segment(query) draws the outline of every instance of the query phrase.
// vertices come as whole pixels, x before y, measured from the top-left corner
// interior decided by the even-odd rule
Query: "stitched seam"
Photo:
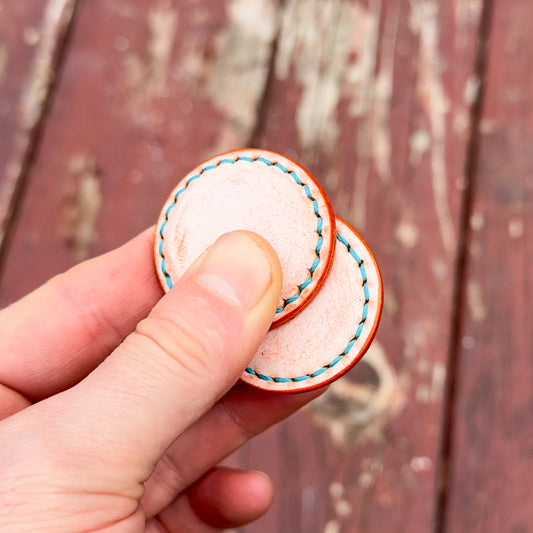
[[[302,284],[298,285],[298,290],[291,296],[285,299],[280,307],[276,309],[276,314],[280,313],[290,304],[296,301],[301,295],[305,288],[309,286],[312,281],[314,274],[320,263],[321,259],[320,253],[323,243],[322,228],[323,230],[323,220],[318,209],[318,204],[307,184],[302,182],[295,172],[286,168],[280,162],[273,162],[263,157],[254,157],[240,156],[234,159],[223,158],[215,164],[211,164],[201,168],[199,172],[188,179],[183,187],[178,190],[174,196],[173,202],[166,210],[164,216],[165,219],[161,225],[159,232],[161,240],[158,247],[158,253],[161,258],[161,270],[164,274],[167,285],[170,290],[174,285],[166,268],[165,257],[163,249],[164,243],[164,230],[168,222],[168,218],[178,199],[186,190],[190,183],[199,178],[208,171],[216,169],[222,164],[234,164],[239,161],[244,161],[253,163],[258,161],[268,166],[275,166],[291,177],[297,184],[303,188],[308,199],[312,202],[314,214],[317,218],[317,225],[316,232],[318,236],[315,252],[316,257],[309,269],[309,276]]]
[[[262,380],[270,382],[280,383],[301,382],[318,376],[339,363],[350,351],[354,344],[360,337],[362,333],[364,325],[367,319],[368,311],[368,305],[370,298],[367,280],[366,270],[362,259],[358,255],[345,238],[338,234],[336,239],[346,246],[347,250],[357,263],[363,280],[362,285],[364,293],[365,301],[362,312],[362,317],[352,338],[348,343],[343,352],[337,356],[328,364],[311,373],[300,376],[288,378],[286,377],[273,377],[259,373],[248,366],[245,370],[246,372]]]

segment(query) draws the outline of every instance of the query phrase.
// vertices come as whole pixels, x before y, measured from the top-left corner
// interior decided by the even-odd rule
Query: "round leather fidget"
[[[336,218],[337,244],[331,271],[320,291],[311,303],[289,322],[269,332],[241,379],[257,388],[281,392],[298,392],[321,387],[343,375],[364,355],[375,335],[381,315],[383,298],[382,280],[377,263],[370,249],[357,232],[345,222]]]
[[[264,150],[249,149],[230,152],[213,158],[198,166],[182,179],[171,193],[162,210],[157,224],[155,243],[155,265],[161,284],[167,292],[190,266],[219,236],[234,230],[250,230],[267,239],[277,253],[283,272],[283,285],[273,325],[277,327],[299,313],[315,296],[327,277],[336,245],[335,219],[329,202],[321,187],[307,171],[294,162],[278,154]]]

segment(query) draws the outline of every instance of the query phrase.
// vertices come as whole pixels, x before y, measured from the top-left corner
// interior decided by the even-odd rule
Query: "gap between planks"
[[[478,94],[470,109],[470,132],[467,145],[465,165],[465,187],[461,202],[459,226],[459,236],[454,273],[449,348],[447,366],[448,370],[445,388],[445,400],[443,406],[443,420],[441,432],[440,467],[437,471],[437,498],[435,512],[435,533],[447,533],[447,515],[448,511],[450,466],[453,461],[453,434],[455,423],[457,386],[459,379],[461,340],[466,303],[466,290],[468,262],[468,252],[471,235],[470,221],[473,203],[476,192],[479,157],[481,138],[480,127],[485,91],[489,40],[491,35],[493,7],[495,0],[484,0],[480,20],[477,49],[474,68],[475,77],[479,84]]]
[[[43,35],[48,35],[35,55],[32,75],[28,81],[28,85],[33,91],[32,97],[35,101],[28,102],[32,107],[29,111],[32,115],[25,118],[25,123],[20,124],[21,134],[25,137],[21,147],[14,154],[14,161],[17,165],[18,171],[12,178],[13,183],[6,199],[5,211],[0,214],[0,277],[2,276],[13,230],[25,192],[30,173],[36,158],[45,123],[51,107],[72,33],[74,24],[78,0],[49,0],[43,16]],[[57,10],[57,18],[49,22],[47,27],[47,13]]]

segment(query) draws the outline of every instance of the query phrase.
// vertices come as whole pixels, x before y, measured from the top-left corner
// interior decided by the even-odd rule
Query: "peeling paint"
[[[396,227],[394,233],[395,237],[403,246],[410,249],[416,246],[418,242],[419,236],[419,229],[416,225],[411,222],[407,220],[402,220]]]
[[[481,286],[479,282],[470,280],[467,285],[467,298],[468,306],[472,319],[476,322],[481,322],[485,320],[488,314],[488,310],[485,303]]]
[[[35,126],[40,118],[47,95],[55,74],[52,69],[53,65],[54,51],[58,41],[57,36],[69,24],[73,14],[75,4],[75,0],[49,0],[44,11],[43,22],[40,31],[39,45],[37,49],[33,69],[33,74],[23,96],[21,111],[21,120],[24,127],[29,130]]]
[[[371,488],[375,483],[377,478],[382,474],[383,470],[383,464],[380,458],[374,457],[367,457],[362,460],[361,465],[361,472],[358,479],[358,483],[361,488],[366,489]]]
[[[382,15],[382,0],[369,0],[367,7],[361,3],[342,0],[288,0],[284,8],[275,72],[278,79],[284,80],[293,74],[302,91],[296,111],[296,124],[300,143],[306,153],[306,160],[336,153],[340,137],[338,115],[339,103],[346,103],[349,117],[357,120],[357,132],[353,142],[353,150],[357,155],[354,176],[356,194],[345,210],[358,228],[364,228],[366,217],[368,181],[372,167],[383,182],[390,181],[392,150],[390,116],[396,42],[400,16],[400,6],[392,7],[383,23],[383,31],[380,44],[380,19]]]
[[[452,128],[454,132],[462,135],[468,132],[470,124],[470,115],[466,109],[458,109],[454,111]]]
[[[479,97],[481,82],[478,76],[473,75],[467,79],[464,90],[464,94],[463,96],[464,100],[467,105],[471,105],[475,103]]]
[[[425,472],[429,471],[433,469],[433,462],[431,458],[424,456],[418,456],[412,458],[410,462],[410,467],[413,472]]]
[[[488,135],[492,134],[496,132],[499,126],[499,122],[497,120],[488,118],[484,118],[480,121],[479,128],[480,132],[484,135]]]
[[[318,147],[329,153],[338,143],[339,130],[336,118],[336,110],[342,94],[344,76],[349,76],[347,63],[350,52],[358,48],[353,39],[361,39],[365,32],[353,31],[358,23],[360,31],[367,17],[358,3],[352,6],[341,0],[289,0],[283,10],[280,38],[275,72],[277,77],[282,80],[288,77],[292,68],[302,91],[296,112],[296,123],[300,142],[305,150],[311,150]]]
[[[377,172],[383,183],[390,181],[392,149],[391,142],[390,113],[393,84],[394,56],[400,15],[399,4],[393,15],[388,17],[385,22],[385,27],[382,39],[381,50],[380,70],[377,75],[374,90],[374,102],[372,118],[373,125],[372,130],[372,155]]]
[[[216,54],[210,66],[205,88],[207,96],[225,114],[226,120],[215,147],[210,147],[211,152],[222,152],[247,142],[257,120],[258,108],[268,76],[272,43],[275,37],[277,24],[275,3],[270,0],[259,0],[252,2],[245,0],[233,0],[228,7],[229,20],[225,28],[216,41]]]
[[[481,230],[484,226],[485,222],[485,217],[483,213],[478,211],[476,211],[471,214],[470,221],[470,227],[473,231],[477,231]]]
[[[459,40],[458,44],[463,47],[471,41],[471,32],[473,28],[477,26],[481,12],[483,0],[456,0],[453,2],[454,12],[455,24],[458,29],[457,36]]]
[[[333,482],[329,488],[329,492],[331,501],[336,514],[340,518],[347,518],[352,514],[353,510],[352,504],[345,498],[345,486],[338,482]]]
[[[377,51],[379,35],[379,23],[383,6],[381,0],[370,0],[367,11],[365,13],[365,32],[362,39],[358,40],[359,44],[358,53],[359,60],[348,74],[355,83],[352,87],[353,92],[347,87],[352,100],[351,110],[354,117],[369,117],[372,107],[372,100],[374,92],[374,80],[377,58]],[[367,154],[371,153],[372,127],[373,127],[371,116],[365,120],[360,120],[355,147],[355,151],[359,155],[355,178],[357,193],[354,198],[351,217],[358,228],[364,229],[366,224],[367,200],[368,183],[370,171],[370,164]],[[390,71],[393,68],[391,58]]]
[[[434,202],[444,248],[449,254],[453,254],[456,246],[456,237],[448,198],[447,183],[447,173],[445,152],[446,146],[446,116],[449,110],[449,103],[445,93],[441,77],[442,63],[439,51],[438,20],[439,11],[437,3],[432,0],[411,0],[411,15],[410,22],[412,31],[419,36],[419,52],[417,66],[417,91],[419,100],[429,119],[431,136],[431,162]]]
[[[516,218],[509,221],[508,230],[509,236],[514,239],[519,239],[517,238],[523,237],[522,236],[524,232],[524,225],[522,220],[517,218]]]
[[[331,520],[329,520],[326,524],[323,530],[323,533],[340,533],[341,529],[341,525],[339,521],[335,519]]]
[[[418,402],[423,403],[437,403],[441,401],[443,396],[446,377],[446,368],[443,363],[438,362],[433,364],[431,370],[431,381],[429,384],[425,383],[419,383],[416,388],[415,395]]]
[[[125,59],[125,65],[128,82],[133,92],[132,102],[135,106],[148,99],[164,95],[175,36],[177,28],[178,14],[174,8],[167,4],[162,4],[150,9],[148,13],[148,21],[149,37],[147,46],[146,57],[142,58],[134,54],[126,54]]]
[[[40,38],[40,33],[39,29],[33,26],[29,26],[23,29],[23,39],[26,44],[30,46],[35,46],[39,42]]]
[[[364,440],[381,440],[383,428],[386,422],[403,408],[406,398],[403,388],[394,369],[389,362],[382,346],[378,341],[374,340],[367,353],[355,369],[332,384],[326,392],[306,408],[315,422],[327,429],[333,441],[340,446],[345,446]],[[365,377],[362,383],[356,381],[358,370],[366,373],[366,369],[374,378]]]
[[[411,135],[409,141],[410,152],[409,159],[411,166],[417,166],[421,163],[422,158],[429,150],[431,146],[431,139],[429,133],[425,130],[415,130]]]
[[[102,201],[99,172],[93,159],[85,156],[73,156],[69,163],[69,170],[77,182],[76,192],[68,208],[66,236],[72,248],[75,259],[81,261],[88,256],[91,245],[96,237],[96,222],[101,209]]]

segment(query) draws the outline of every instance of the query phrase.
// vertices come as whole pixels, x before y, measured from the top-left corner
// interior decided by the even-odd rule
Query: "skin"
[[[218,467],[219,462],[251,438],[312,400],[320,391],[282,396],[235,384],[269,328],[281,289],[281,273],[277,257],[266,241],[249,232],[235,232],[221,237],[164,296],[155,275],[152,259],[153,230],[149,230],[118,249],[72,268],[0,313],[0,525],[3,533],[35,531],[61,533],[183,532],[206,533],[243,525],[261,516],[270,506],[273,495],[271,483],[266,474]]]

